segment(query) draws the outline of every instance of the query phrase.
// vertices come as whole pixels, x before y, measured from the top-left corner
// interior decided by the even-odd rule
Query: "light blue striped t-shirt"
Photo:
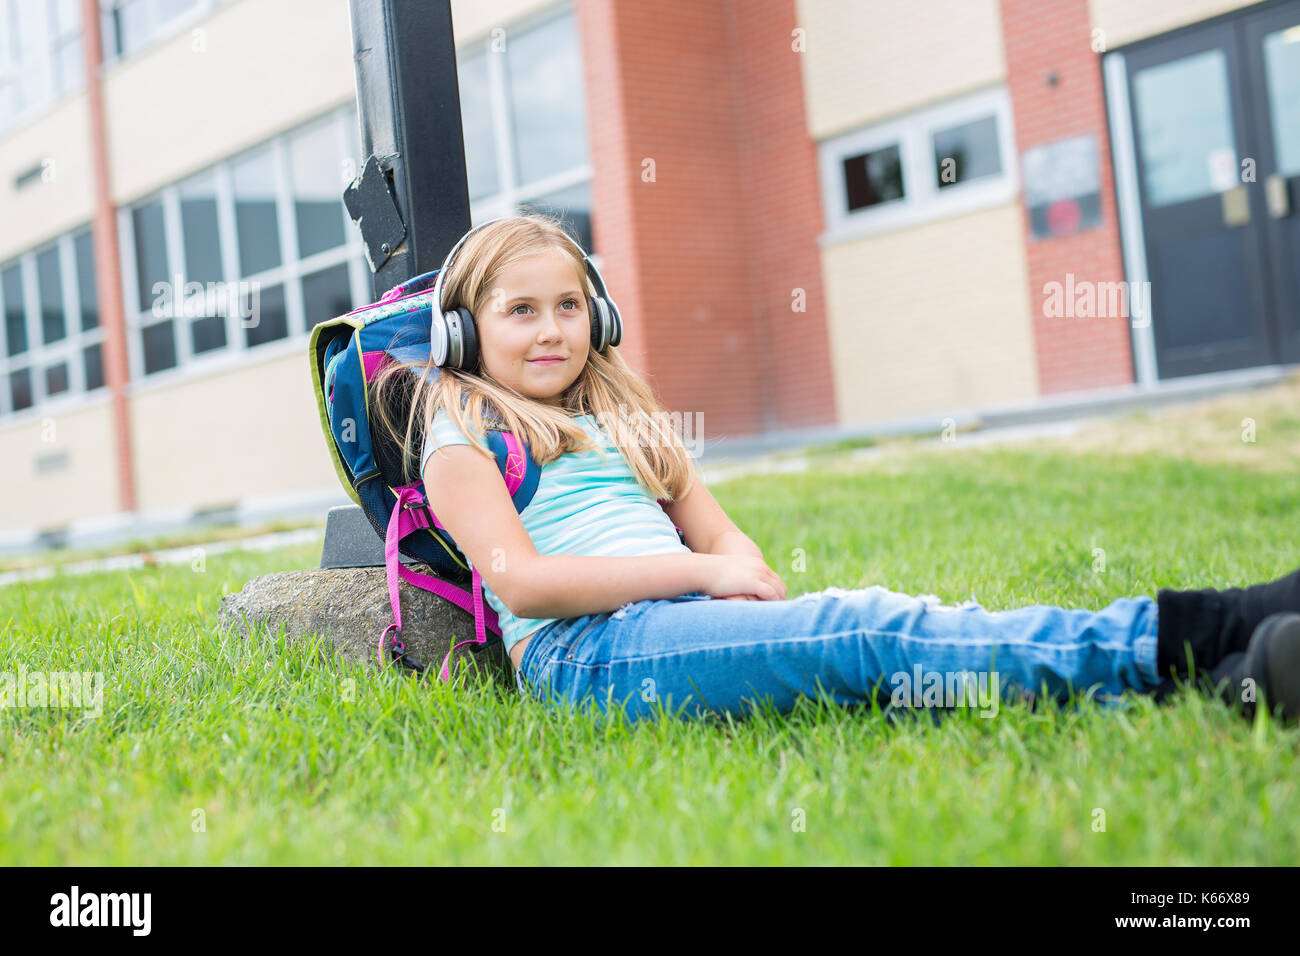
[[[617,447],[589,414],[575,420],[606,454],[604,460],[596,450],[569,452],[541,467],[536,493],[518,517],[541,555],[632,556],[689,552],[665,511],[640,485]],[[516,617],[483,582],[483,593],[488,604],[496,611],[506,653],[520,640],[559,618],[534,619]],[[421,459],[421,476],[430,455],[441,446],[472,443],[455,425],[443,408],[437,412],[427,435]]]

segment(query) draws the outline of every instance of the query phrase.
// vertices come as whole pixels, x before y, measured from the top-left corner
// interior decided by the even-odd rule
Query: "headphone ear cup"
[[[611,306],[606,300],[602,299],[610,315],[610,331],[609,346],[618,346],[621,344],[623,328],[620,314],[615,306]]]
[[[589,302],[591,318],[591,347],[598,352],[604,352],[609,344],[610,315],[607,305],[602,297],[594,296],[589,298]]]
[[[430,353],[436,367],[446,367],[450,353],[450,335],[446,316],[439,309],[434,309],[431,317],[430,336]]]
[[[479,354],[477,332],[473,316],[466,308],[460,307],[455,310],[458,316],[461,333],[462,349],[461,361],[458,367],[465,371],[476,372],[478,368]]]

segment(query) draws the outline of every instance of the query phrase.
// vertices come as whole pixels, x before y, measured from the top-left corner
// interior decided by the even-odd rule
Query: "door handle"
[[[1290,206],[1287,180],[1283,175],[1275,173],[1268,176],[1265,183],[1265,188],[1268,210],[1271,217],[1277,219],[1284,218],[1290,214]]]
[[[1251,220],[1249,204],[1249,199],[1245,185],[1238,185],[1221,193],[1223,221],[1225,226],[1232,227],[1248,224]]]

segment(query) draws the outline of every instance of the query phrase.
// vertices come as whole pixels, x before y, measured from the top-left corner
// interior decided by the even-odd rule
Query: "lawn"
[[[957,713],[938,723],[887,720],[809,699],[788,715],[758,713],[735,721],[627,723],[617,716],[552,709],[493,686],[445,686],[396,672],[376,674],[333,661],[316,645],[245,641],[215,625],[221,595],[260,573],[317,565],[319,547],[209,555],[201,571],[185,565],[70,576],[0,588],[0,671],[99,671],[104,675],[102,715],[41,706],[0,710],[0,862],[7,864],[1142,864],[1294,864],[1300,855],[1298,732],[1263,717],[1249,725],[1219,703],[1188,694],[1160,708],[1137,695],[1120,711],[1084,699],[1057,708],[1004,702],[995,719]],[[1242,585],[1278,576],[1300,564],[1300,471],[1293,467],[1300,429],[1285,390],[1245,397],[1258,429],[1245,449],[1234,412],[1207,406],[1198,429],[1161,443],[1172,418],[1130,416],[1108,426],[1152,452],[1101,441],[1057,441],[998,448],[899,443],[897,452],[869,462],[820,454],[816,471],[739,478],[712,486],[717,498],[786,580],[790,597],[820,588],[878,585],[956,603],[973,596],[989,610],[1039,603],[1092,608],[1159,588]],[[797,548],[806,555],[804,571],[791,570]]]

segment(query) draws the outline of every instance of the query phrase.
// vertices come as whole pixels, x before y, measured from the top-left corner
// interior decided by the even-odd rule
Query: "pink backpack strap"
[[[509,494],[512,498],[525,479],[528,465],[528,456],[525,452],[521,441],[512,433],[502,431],[501,435],[507,449],[506,467],[504,476]]]
[[[399,577],[416,586],[450,600],[465,611],[473,613],[475,620],[475,638],[455,644],[445,657],[438,675],[440,680],[449,680],[449,661],[455,649],[467,643],[486,643],[485,627],[496,635],[501,635],[497,613],[484,605],[479,572],[474,568],[472,579],[472,594],[445,581],[413,571],[400,562],[398,542],[414,530],[428,527],[428,520],[422,512],[404,507],[408,502],[423,503],[422,496],[415,488],[404,487],[397,490],[397,500],[387,528],[385,543],[386,577],[394,621],[381,633],[378,648],[382,659],[388,632],[396,630],[392,649],[398,653],[406,651],[401,638],[401,623]],[[434,523],[441,527],[435,516]]]

